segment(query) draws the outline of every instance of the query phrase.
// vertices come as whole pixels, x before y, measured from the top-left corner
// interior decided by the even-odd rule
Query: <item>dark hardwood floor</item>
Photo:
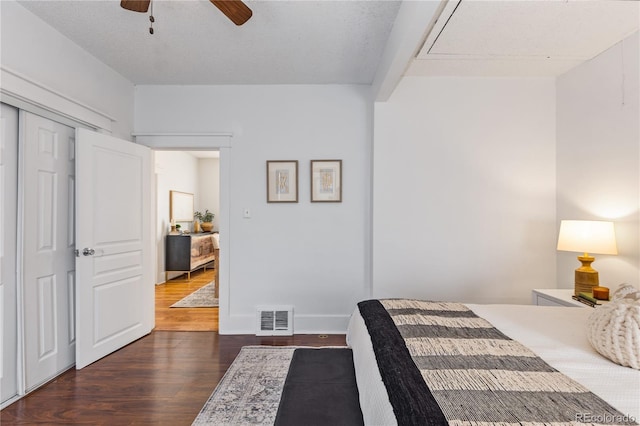
[[[258,337],[254,335],[221,336],[216,331],[164,331],[154,330],[151,334],[140,339],[110,355],[79,371],[69,370],[54,380],[4,409],[0,413],[0,425],[29,424],[49,424],[134,425],[190,425],[242,347],[246,345],[281,345],[322,346],[345,345],[345,335],[330,335],[324,338],[317,335],[297,335],[285,337]]]

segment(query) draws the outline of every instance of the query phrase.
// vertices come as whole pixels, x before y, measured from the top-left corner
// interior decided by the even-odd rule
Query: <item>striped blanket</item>
[[[481,425],[494,424],[505,425],[636,424],[634,419],[621,413],[580,384],[554,369],[523,345],[511,339],[462,304],[399,299],[363,301],[357,305],[370,334],[377,363],[399,425]]]

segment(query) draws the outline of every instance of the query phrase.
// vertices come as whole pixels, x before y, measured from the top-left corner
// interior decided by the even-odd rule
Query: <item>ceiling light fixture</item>
[[[252,17],[252,11],[240,0],[209,0],[214,5],[235,24],[239,26],[242,25]],[[153,25],[155,21],[153,14],[153,2],[150,0],[121,0],[120,4],[122,8],[131,11],[145,13],[151,8],[149,19],[151,24],[149,30],[150,34],[154,34]]]
[[[152,36],[154,33],[153,24],[155,21],[155,19],[153,15],[153,3],[151,3],[150,6],[150,13],[149,17],[150,25],[149,31]]]

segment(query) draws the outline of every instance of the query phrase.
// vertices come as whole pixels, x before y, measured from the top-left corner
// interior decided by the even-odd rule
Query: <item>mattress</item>
[[[640,371],[618,365],[601,356],[592,348],[587,339],[586,320],[592,310],[587,308],[508,305],[486,305],[466,304],[468,308],[487,320],[509,337],[518,341],[528,347],[551,366],[589,389],[624,414],[640,419]],[[357,307],[351,318],[347,334],[347,343],[352,348],[357,382],[365,425],[393,425],[397,423],[379,371],[367,329]]]

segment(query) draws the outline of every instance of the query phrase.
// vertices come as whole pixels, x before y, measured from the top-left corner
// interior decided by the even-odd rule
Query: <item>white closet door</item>
[[[22,112],[21,124],[23,132],[23,213],[24,222],[23,267],[25,362],[26,390],[31,390],[73,365],[75,361],[75,311],[74,307],[75,279],[74,191],[75,185],[75,132],[72,128],[26,112]]]
[[[0,206],[0,271],[0,403],[7,401],[18,394],[17,340],[17,271],[16,262],[17,242],[16,234],[17,224],[17,176],[18,154],[18,110],[5,104],[0,104]]]

